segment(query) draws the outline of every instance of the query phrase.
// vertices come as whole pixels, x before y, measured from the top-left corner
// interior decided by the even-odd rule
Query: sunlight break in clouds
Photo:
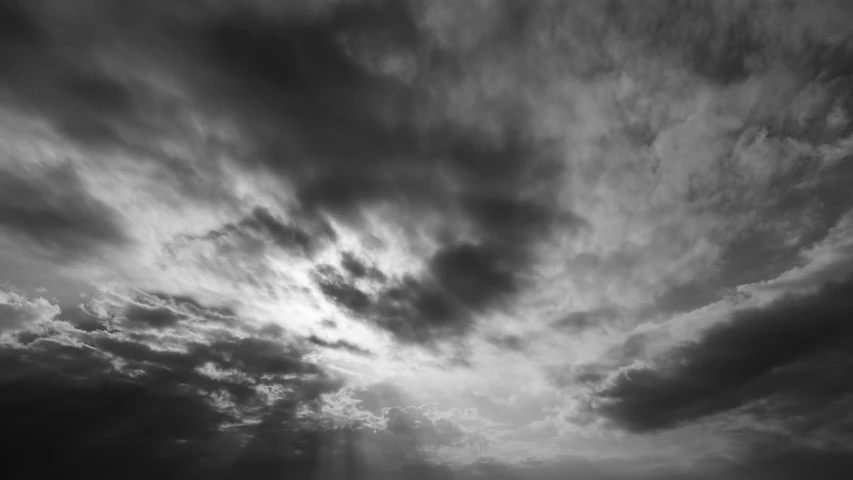
[[[554,479],[763,479],[848,478],[853,472],[851,426],[853,219],[853,6],[846,1],[267,0],[0,0],[0,428],[16,439],[8,458],[43,457],[26,467],[29,477],[216,479]]]

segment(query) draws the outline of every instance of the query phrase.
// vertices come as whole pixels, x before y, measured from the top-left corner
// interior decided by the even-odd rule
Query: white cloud
[[[29,299],[22,294],[10,289],[0,289],[0,332],[9,331],[24,330],[36,327],[43,323],[53,320],[60,313],[60,308],[43,298]]]

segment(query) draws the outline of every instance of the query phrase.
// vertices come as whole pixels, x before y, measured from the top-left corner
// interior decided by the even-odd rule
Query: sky
[[[846,0],[147,0],[0,0],[0,425],[5,463],[32,478],[142,479],[455,480],[847,479],[853,477],[853,3]]]

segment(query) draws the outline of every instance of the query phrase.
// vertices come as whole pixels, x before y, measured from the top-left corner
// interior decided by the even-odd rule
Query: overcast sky
[[[5,464],[29,478],[318,480],[635,479],[831,480],[853,478],[853,4],[847,0],[664,1],[450,0],[0,0],[0,418]]]

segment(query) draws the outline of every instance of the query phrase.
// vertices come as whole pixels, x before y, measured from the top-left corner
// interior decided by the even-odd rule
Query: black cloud
[[[657,367],[629,369],[599,392],[599,398],[606,401],[598,410],[629,430],[642,431],[662,429],[712,414],[744,406],[761,399],[767,399],[771,406],[792,408],[806,414],[817,405],[830,403],[850,391],[832,375],[833,368],[847,368],[851,343],[853,339],[853,327],[847,319],[853,314],[853,279],[841,283],[828,285],[816,293],[785,298],[765,307],[738,312],[728,322],[714,327],[699,340],[679,347],[665,357]]]

